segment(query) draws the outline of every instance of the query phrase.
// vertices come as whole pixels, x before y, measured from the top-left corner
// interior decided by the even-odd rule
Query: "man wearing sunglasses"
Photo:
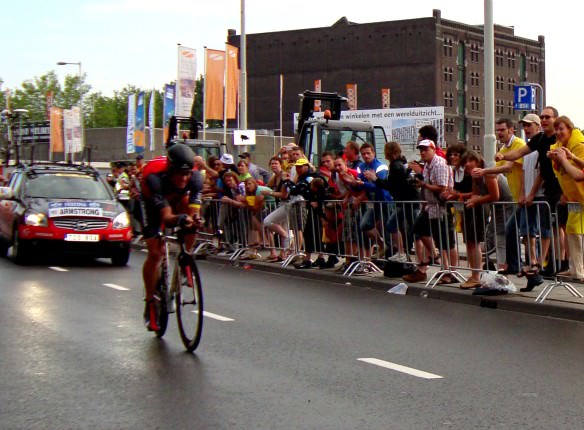
[[[162,228],[179,226],[186,228],[197,227],[200,223],[199,216],[203,183],[202,176],[197,170],[193,170],[195,163],[195,155],[189,147],[180,143],[176,143],[168,149],[165,167],[163,171],[146,174],[147,165],[145,171],[143,192],[146,216],[144,231],[144,236],[147,246],[148,254],[143,266],[143,276],[146,293],[146,304],[144,313],[145,325],[151,332],[159,329],[156,322],[154,306],[154,293],[158,280],[164,250],[162,241],[159,235]],[[194,234],[185,241],[189,249],[194,240]]]

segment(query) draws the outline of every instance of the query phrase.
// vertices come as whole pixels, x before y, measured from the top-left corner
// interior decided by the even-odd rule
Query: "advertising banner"
[[[355,83],[353,84],[346,84],[346,92],[348,101],[347,102],[349,111],[350,110],[357,110],[357,84]]]
[[[72,143],[71,152],[75,153],[83,151],[82,144],[82,139],[81,116],[81,110],[79,106],[73,106],[71,110],[72,112],[72,120],[73,138]]]
[[[174,115],[175,111],[175,86],[176,85],[172,84],[165,85],[163,101],[163,143],[166,144],[168,137],[169,129],[168,125],[169,125],[170,118]]]
[[[64,109],[63,112],[63,117],[64,139],[64,148],[65,154],[69,154],[73,152],[72,150],[73,142],[73,111],[70,109]]]
[[[223,109],[224,93],[225,58],[225,52],[219,50],[207,49],[206,52],[205,90],[205,115],[206,119],[222,120],[224,114]]]
[[[148,119],[150,130],[150,142],[149,147],[150,151],[154,151],[155,149],[154,133],[155,125],[155,92],[156,91],[152,90],[149,103],[149,110]]]
[[[63,109],[53,106],[50,110],[50,153],[63,153],[64,149],[63,130]]]
[[[145,93],[141,92],[137,94],[135,117],[134,132],[134,149],[136,153],[143,153],[145,148]]]
[[[197,69],[196,53],[195,49],[179,46],[178,53],[178,73],[177,80],[176,115],[181,116],[190,117],[195,95],[196,67]]]
[[[128,105],[127,126],[126,149],[126,153],[129,154],[135,153],[134,130],[135,124],[136,102],[136,94],[132,94],[128,96]]]
[[[382,88],[381,91],[381,103],[382,109],[389,109],[391,105],[390,102],[390,89],[388,88]]]
[[[47,91],[46,96],[46,102],[47,116],[47,120],[50,120],[51,110],[52,107],[54,102],[54,95],[52,91]]]
[[[317,92],[321,92],[322,88],[322,83],[320,79],[314,81],[314,91]],[[320,112],[321,110],[321,100],[315,100],[314,103],[314,112]]]
[[[381,109],[365,110],[341,111],[341,120],[370,122],[374,126],[379,126],[383,127],[388,141],[395,141],[399,142],[406,157],[415,152],[419,128],[429,124],[434,126],[438,132],[438,145],[444,147],[444,106],[435,106],[433,107],[424,107],[392,109]],[[376,146],[376,151],[379,156],[383,154],[383,141]],[[294,130],[296,130],[298,118],[298,113],[294,113]],[[316,113],[314,117],[322,117],[323,113]]]
[[[226,47],[227,57],[226,80],[226,103],[227,105],[226,114],[227,119],[235,119],[237,116],[237,109],[239,86],[239,76],[240,72],[238,64],[238,48],[227,44]]]

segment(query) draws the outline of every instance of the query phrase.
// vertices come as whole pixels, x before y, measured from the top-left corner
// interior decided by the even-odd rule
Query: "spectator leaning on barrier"
[[[539,156],[537,152],[530,152],[523,157],[523,171],[522,184],[519,203],[520,219],[519,235],[526,238],[527,258],[527,266],[521,270],[528,278],[528,286],[520,290],[525,291],[531,291],[534,287],[543,283],[543,278],[540,273],[545,258],[548,250],[551,237],[550,213],[547,207],[536,202],[545,202],[538,160]],[[530,140],[540,132],[541,121],[538,115],[528,114],[520,121],[528,144]],[[538,253],[536,241],[537,236],[541,236],[543,252]]]
[[[355,170],[359,173],[361,172],[361,166],[362,162],[359,157],[360,151],[359,144],[353,141],[349,141],[346,145],[344,152],[344,157],[346,161],[348,168]]]
[[[485,241],[486,220],[489,214],[489,203],[497,201],[499,197],[499,187],[497,181],[497,175],[487,175],[473,179],[470,173],[474,168],[484,168],[484,160],[479,154],[473,151],[467,151],[460,162],[466,173],[465,177],[470,179],[470,184],[464,181],[445,197],[449,200],[457,200],[464,203],[463,218],[462,222],[463,226],[462,232],[467,248],[468,261],[472,271],[471,277],[459,287],[465,289],[480,287],[480,273],[482,257],[480,243]]]
[[[472,171],[472,176],[478,178],[488,174],[494,174],[505,173],[513,198],[514,203],[518,203],[520,199],[521,185],[523,171],[522,167],[523,161],[521,157],[513,161],[497,161],[496,166],[491,168],[482,169],[478,168]],[[518,240],[518,229],[519,219],[516,210],[508,219],[505,227],[506,245],[506,256],[505,269],[500,273],[509,274],[517,274],[520,270],[520,248]],[[500,151],[503,155],[508,152],[517,150],[522,147],[526,146],[525,142],[520,138],[514,135],[514,127],[512,121],[507,118],[501,118],[496,121],[496,131],[498,139],[502,146]]]
[[[514,161],[522,157],[531,152],[537,152],[538,157],[539,174],[533,186],[543,185],[543,189],[544,201],[548,203],[551,210],[554,214],[558,210],[558,219],[560,225],[565,225],[567,218],[567,212],[564,206],[558,206],[559,201],[562,193],[558,180],[554,172],[551,161],[547,155],[551,147],[556,141],[554,122],[559,115],[557,109],[551,106],[547,106],[542,111],[539,118],[542,131],[530,138],[526,146],[519,147],[518,149],[504,152],[498,152],[495,157],[495,161]],[[544,263],[549,252],[551,242],[551,238],[542,238],[542,256]],[[541,225],[551,225],[548,210],[541,212]],[[541,274],[548,275],[552,273],[554,264],[548,264]],[[564,267],[567,269],[567,262]],[[560,262],[557,267],[561,266]]]
[[[402,278],[407,282],[421,282],[427,279],[426,271],[434,255],[433,239],[441,253],[443,267],[449,270],[449,249],[455,247],[454,232],[443,202],[439,195],[453,186],[451,171],[444,159],[436,154],[434,141],[423,140],[418,143],[421,158],[424,163],[423,179],[417,179],[417,183],[422,189],[422,200],[426,202],[422,204],[422,209],[415,222],[414,234],[422,240],[416,241],[416,252],[418,264],[417,271]],[[454,282],[454,278],[447,274],[442,277],[443,282]]]
[[[365,170],[364,174],[367,179],[374,182],[375,185],[388,191],[396,203],[395,212],[391,216],[386,229],[393,234],[397,233],[392,240],[390,252],[393,260],[404,261],[408,259],[405,253],[404,242],[406,249],[410,249],[413,243],[413,225],[417,214],[419,203],[412,203],[420,199],[418,190],[409,177],[410,171],[407,164],[407,160],[403,157],[400,144],[397,142],[390,142],[385,144],[384,149],[384,154],[389,163],[388,175],[386,179],[379,177],[371,170]]]
[[[362,234],[366,234],[369,239],[378,245],[378,252],[371,257],[380,259],[385,257],[385,245],[384,240],[385,228],[390,219],[390,208],[388,202],[393,201],[392,197],[388,191],[382,187],[377,186],[374,180],[369,180],[365,172],[369,171],[375,174],[376,177],[384,180],[388,178],[389,168],[377,159],[374,146],[369,143],[365,143],[361,146],[360,151],[363,162],[361,165],[361,172],[358,177],[359,180],[358,185],[364,188],[367,198],[366,209],[361,219],[360,226],[360,230]],[[370,250],[366,249],[366,257],[370,257]],[[398,231],[394,228],[394,232]]]
[[[279,244],[281,249],[280,254],[274,258],[268,258],[268,262],[281,262],[287,257],[289,246],[289,232],[290,228],[288,219],[290,207],[287,203],[289,194],[288,187],[289,174],[282,169],[282,161],[278,156],[270,158],[270,167],[273,173],[268,183],[268,187],[272,190],[264,192],[275,198],[277,206],[272,212],[267,215],[263,222],[264,227],[277,234],[280,238]]]
[[[562,198],[569,202],[576,202],[579,207],[569,208],[566,229],[569,258],[569,270],[559,274],[584,281],[584,258],[582,244],[584,232],[584,219],[581,206],[584,201],[584,182],[575,181],[571,175],[566,170],[564,165],[575,164],[573,160],[567,160],[569,153],[572,158],[584,159],[584,136],[581,131],[575,128],[571,120],[565,116],[560,116],[554,122],[554,127],[556,131],[557,142],[551,146],[549,156],[553,162],[553,167],[560,184],[563,194]]]

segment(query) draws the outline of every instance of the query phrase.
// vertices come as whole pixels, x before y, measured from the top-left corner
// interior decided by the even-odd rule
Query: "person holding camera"
[[[421,189],[423,205],[414,225],[414,233],[416,237],[416,251],[418,266],[416,271],[403,277],[406,282],[422,282],[427,280],[427,268],[434,258],[434,242],[440,250],[443,267],[448,270],[450,266],[449,261],[449,250],[455,247],[453,225],[447,214],[444,202],[439,195],[453,186],[452,172],[444,159],[436,154],[436,144],[427,138],[419,142],[417,147],[420,152],[420,157],[424,164],[423,171],[418,163],[413,162],[408,165],[414,172],[422,174],[422,178],[417,177],[417,184]],[[441,283],[451,283],[456,280],[447,273],[441,278]]]

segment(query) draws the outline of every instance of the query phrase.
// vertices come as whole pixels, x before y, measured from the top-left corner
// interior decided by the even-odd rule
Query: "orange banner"
[[[237,114],[237,109],[239,89],[239,78],[240,70],[238,64],[238,48],[227,44],[226,46],[227,58],[226,80],[227,84],[226,89],[227,119],[235,119]]]
[[[390,107],[390,97],[391,93],[389,88],[382,88],[381,90],[381,94],[382,108],[385,109],[389,109]]]
[[[223,103],[224,97],[225,51],[206,49],[206,56],[205,89],[205,115],[206,119],[222,120],[224,115],[224,107]]]
[[[314,91],[317,92],[321,92],[322,90],[322,84],[320,79],[314,81]],[[315,100],[314,103],[314,111],[316,112],[320,112],[321,110],[321,100]]]
[[[50,109],[50,153],[64,153],[63,127],[63,109],[56,107],[52,106]]]
[[[346,84],[346,90],[348,102],[348,109],[351,110],[357,110],[357,84],[355,83],[353,84]]]

